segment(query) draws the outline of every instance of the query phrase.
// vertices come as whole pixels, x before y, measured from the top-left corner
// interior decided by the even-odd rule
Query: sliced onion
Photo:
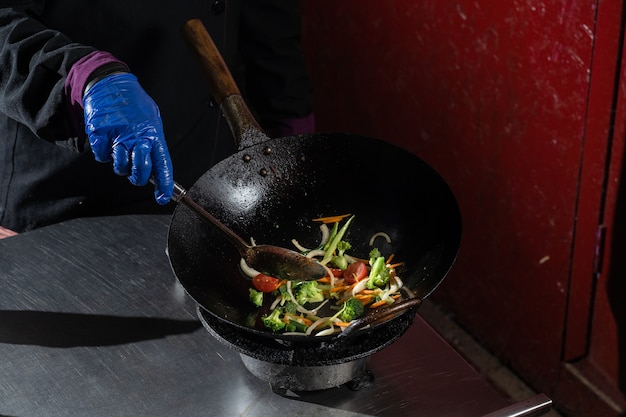
[[[240,261],[240,267],[243,272],[245,275],[251,277],[249,278],[253,278],[260,273],[260,272],[251,267],[247,264],[243,258],[241,258]]]
[[[309,252],[308,252],[306,256],[309,258],[313,258],[319,256],[323,256],[325,255],[325,251],[320,249],[316,249],[318,250],[313,250]]]
[[[330,301],[329,299],[326,299],[318,305],[315,309],[311,310],[307,310],[306,308],[302,307],[304,313],[316,316],[318,312],[324,305]]]
[[[394,276],[394,278],[396,281],[398,286],[398,290],[403,287],[403,282],[401,278],[397,276]]]
[[[381,237],[385,239],[387,243],[391,243],[391,239],[389,235],[387,233],[383,232],[378,232],[371,236],[369,243],[370,246],[373,246],[373,244],[376,238]]]
[[[358,261],[358,259],[346,254],[344,254],[344,256],[349,264],[353,263]]]
[[[352,291],[352,295],[354,296],[365,289],[366,289],[369,278],[367,278],[360,281],[353,287]]]
[[[330,231],[327,225],[323,223],[320,226],[320,230],[322,234],[321,241],[319,245],[319,247],[325,245],[328,241],[330,235]],[[312,249],[302,246],[295,238],[291,240],[292,244],[301,252],[306,253],[310,252]],[[324,253],[322,250],[322,257]]]
[[[307,336],[311,334],[315,328],[325,323],[327,323],[329,322],[329,318],[328,317],[324,317],[317,320],[310,325],[305,332],[305,333]]]
[[[294,246],[301,252],[308,252],[311,250],[307,248],[306,248],[299,244],[299,243],[296,239],[292,239],[291,241]]]
[[[326,271],[326,272],[330,279],[330,284],[331,288],[335,286],[335,277],[331,270],[325,265],[322,264],[322,265]]]
[[[336,328],[333,326],[332,326],[329,328],[321,331],[314,335],[316,336],[324,336],[331,335],[337,332]]]
[[[270,310],[274,310],[281,301],[282,300],[282,296],[279,294],[272,303],[270,307]]]
[[[320,245],[322,246],[324,245],[328,242],[330,234],[330,231],[328,225],[324,223],[323,222],[320,226],[320,229],[322,233],[322,237]]]

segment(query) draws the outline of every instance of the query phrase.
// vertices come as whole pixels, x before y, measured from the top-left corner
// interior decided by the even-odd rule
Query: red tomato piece
[[[330,269],[332,273],[335,278],[339,278],[343,276],[344,271],[338,268],[328,268]]]
[[[367,265],[363,262],[358,261],[350,264],[348,266],[344,271],[343,274],[344,279],[348,284],[352,284],[365,278],[368,274],[368,270]]]
[[[257,274],[253,279],[253,284],[256,289],[261,292],[268,293],[278,289],[281,281],[279,279],[263,274]]]

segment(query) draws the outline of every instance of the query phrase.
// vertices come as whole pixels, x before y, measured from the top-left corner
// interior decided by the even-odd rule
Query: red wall
[[[599,219],[606,158],[607,126],[589,126],[589,114],[602,123],[608,118],[614,79],[604,77],[593,82],[596,90],[608,92],[598,98],[600,107],[589,108],[594,50],[598,45],[596,37],[597,2],[589,0],[542,2],[445,1],[432,0],[412,1],[343,0],[331,3],[303,0],[304,50],[315,87],[317,130],[350,132],[380,138],[406,148],[432,165],[449,183],[458,198],[464,223],[463,241],[458,259],[450,274],[432,297],[455,314],[456,318],[498,355],[526,377],[536,388],[549,394],[555,392],[563,358],[570,359],[585,353],[595,245],[594,238]],[[571,308],[568,298],[572,285],[583,294]],[[612,48],[598,67],[614,65],[615,53]],[[565,334],[567,325],[581,332],[579,337]],[[574,263],[572,256],[575,245],[580,255]],[[576,232],[587,239],[576,243]],[[619,23],[619,15],[612,14],[613,22]],[[568,336],[577,342],[568,346]],[[581,196],[588,206],[580,206]]]

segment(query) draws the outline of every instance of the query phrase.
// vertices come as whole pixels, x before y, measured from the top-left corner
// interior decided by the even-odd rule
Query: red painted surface
[[[563,359],[569,361],[583,358],[589,350],[590,324],[594,285],[594,280],[598,275],[598,264],[601,260],[590,256],[602,243],[602,235],[607,229],[602,225],[603,194],[605,190],[605,178],[602,174],[605,170],[610,153],[611,135],[611,125],[614,117],[611,109],[614,104],[615,88],[620,42],[620,20],[616,17],[620,15],[622,5],[618,2],[603,2],[598,11],[597,25],[594,29],[594,42],[593,59],[591,67],[591,85],[587,109],[585,132],[583,144],[584,150],[581,166],[580,183],[577,213],[576,237],[572,258],[572,276],[568,294],[571,301],[568,306]]]
[[[573,1],[538,2],[446,1],[403,1],[347,0],[326,5],[310,0],[304,0],[304,50],[315,86],[316,114],[319,131],[348,132],[381,138],[409,150],[431,164],[449,182],[458,199],[464,222],[464,236],[457,263],[432,298],[454,313],[459,321],[539,390],[557,396],[564,409],[570,410],[567,387],[580,383],[579,378],[564,374],[563,360],[586,357],[590,341],[587,323],[591,319],[595,233],[601,214],[613,86],[610,74],[614,67],[621,8],[619,2]],[[615,368],[615,352],[596,362],[608,369]],[[580,392],[574,402],[579,405],[588,389],[577,385],[568,392]],[[589,393],[589,404],[599,400]]]

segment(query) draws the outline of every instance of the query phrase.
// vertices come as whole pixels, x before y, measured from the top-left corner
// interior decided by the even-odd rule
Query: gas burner
[[[282,393],[288,390],[295,391],[311,391],[332,388],[345,384],[352,389],[359,389],[369,384],[374,377],[367,368],[369,357],[394,342],[408,329],[414,318],[414,311],[394,319],[394,326],[383,331],[364,329],[347,337],[334,339],[330,341],[316,341],[314,337],[303,337],[302,341],[288,341],[259,336],[233,325],[214,315],[199,306],[197,312],[202,323],[212,336],[240,354],[243,363],[250,372],[260,379],[269,382],[275,392]]]

